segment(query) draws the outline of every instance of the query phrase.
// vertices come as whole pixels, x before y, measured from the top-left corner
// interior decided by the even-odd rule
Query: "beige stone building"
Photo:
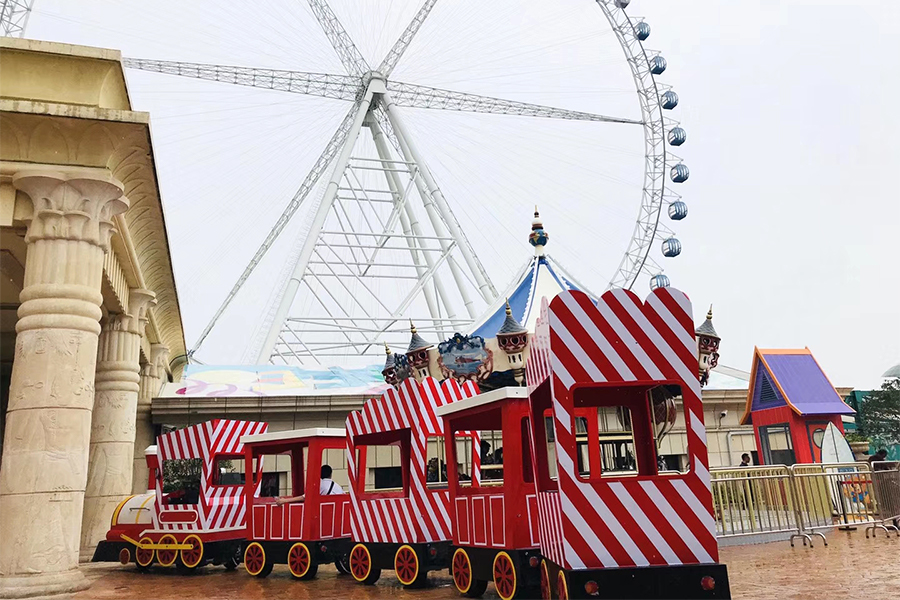
[[[77,570],[79,556],[86,558],[107,530],[112,508],[132,491],[135,447],[141,451],[153,440],[149,420],[150,400],[165,381],[178,378],[185,359],[185,343],[154,162],[148,114],[132,110],[119,53],[114,51],[0,37],[0,307],[0,541],[0,597],[47,594],[82,588],[86,582]]]

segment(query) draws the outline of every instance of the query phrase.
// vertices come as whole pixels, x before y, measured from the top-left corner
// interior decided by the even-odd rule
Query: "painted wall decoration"
[[[235,397],[258,396],[310,395],[325,391],[347,393],[368,393],[379,394],[386,388],[379,364],[356,368],[326,367],[311,368],[307,367],[264,365],[213,366],[189,365],[185,370],[182,381],[167,386],[168,395],[200,397]]]
[[[462,382],[468,380],[482,382],[493,372],[493,352],[486,347],[484,338],[476,335],[467,336],[456,332],[451,338],[438,344],[439,364],[443,378],[452,378]]]

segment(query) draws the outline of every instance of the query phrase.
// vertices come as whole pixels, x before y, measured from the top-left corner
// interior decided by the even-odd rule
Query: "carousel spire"
[[[544,256],[545,251],[544,249],[549,240],[549,234],[543,229],[543,225],[537,206],[535,206],[534,217],[532,224],[532,231],[529,237],[529,242],[535,249],[535,256]]]

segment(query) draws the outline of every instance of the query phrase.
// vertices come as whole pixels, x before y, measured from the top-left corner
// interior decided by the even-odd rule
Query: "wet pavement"
[[[866,539],[862,528],[852,532],[835,532],[829,535],[829,547],[824,547],[818,539],[814,548],[791,547],[787,541],[756,545],[721,548],[721,560],[727,563],[733,598],[760,600],[871,598],[900,598],[900,539],[896,535],[887,540],[882,533],[875,539]],[[199,598],[205,600],[238,599],[293,600],[342,598],[361,599],[389,597],[415,599],[460,599],[446,570],[433,572],[427,588],[418,590],[403,590],[390,571],[383,572],[382,579],[374,586],[357,585],[349,576],[339,575],[333,567],[320,566],[318,578],[312,582],[294,581],[285,565],[280,565],[265,579],[252,578],[241,568],[229,573],[220,567],[205,567],[190,576],[178,575],[174,569],[156,569],[148,573],[139,573],[131,566],[93,564],[84,566],[84,572],[93,582],[92,587],[71,597],[77,599],[120,600],[158,598],[172,599]],[[498,598],[492,585],[483,598]]]

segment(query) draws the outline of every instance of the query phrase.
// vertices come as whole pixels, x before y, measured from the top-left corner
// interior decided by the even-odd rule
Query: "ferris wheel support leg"
[[[421,174],[449,229],[451,234],[457,242],[465,260],[474,277],[482,297],[486,302],[491,303],[496,299],[497,293],[482,266],[461,230],[443,195],[407,133],[404,125],[389,94],[385,93],[383,97],[388,116],[402,145],[404,144],[412,158],[421,168]],[[476,317],[475,313],[469,316]]]
[[[416,164],[419,169],[416,179],[416,184],[432,223],[436,231],[443,230],[445,223],[471,270],[481,294],[488,303],[494,300],[490,293],[491,286],[485,279],[478,262],[461,232],[452,214],[442,208],[441,204],[444,200],[431,175],[408,136],[389,95],[385,92],[383,99],[387,115],[396,135],[405,159]],[[448,261],[455,282],[463,298],[468,313],[471,318],[478,317],[472,300],[468,297],[466,280],[455,261]],[[442,248],[446,247],[446,242],[441,241]]]
[[[355,144],[373,97],[373,86],[370,85],[360,102],[357,111],[343,147],[337,157],[333,171],[320,204],[317,209],[309,231],[273,320],[257,359],[257,364],[267,364],[280,334],[282,327],[293,302],[323,226],[332,206]]]
[[[417,249],[416,242],[411,236],[422,236],[422,232],[415,218],[410,219],[410,208],[409,203],[402,195],[403,187],[397,173],[390,166],[391,162],[383,162],[388,185],[396,202],[404,202],[400,214],[401,225],[405,234],[417,275],[420,279],[433,267],[433,261],[426,253],[424,257],[420,257],[420,253]],[[439,318],[439,313],[435,297],[435,291],[439,295],[445,307],[452,311],[449,306],[443,286],[438,287],[440,282],[436,274],[434,289],[424,285],[423,290],[430,315],[434,318]],[[385,141],[385,137],[383,132],[375,119],[371,119],[369,125],[379,158],[383,161],[392,161],[391,154]],[[422,258],[424,258],[427,267],[422,265]]]

